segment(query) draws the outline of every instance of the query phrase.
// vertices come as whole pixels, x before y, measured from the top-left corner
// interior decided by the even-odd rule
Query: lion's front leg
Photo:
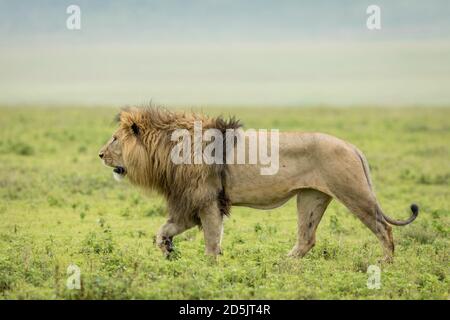
[[[170,255],[173,250],[173,243],[172,241],[174,236],[177,235],[194,226],[194,224],[178,223],[172,219],[168,219],[167,221],[159,230],[156,237],[156,243],[166,257]]]
[[[221,249],[221,241],[223,229],[223,219],[222,214],[219,209],[217,204],[215,202],[200,211],[199,213],[204,233],[205,243],[205,251],[206,255],[215,257],[222,252]]]

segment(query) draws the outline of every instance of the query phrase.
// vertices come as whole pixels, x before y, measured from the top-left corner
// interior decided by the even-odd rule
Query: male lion
[[[168,219],[156,235],[156,243],[167,256],[172,250],[173,237],[197,225],[203,228],[207,255],[215,256],[222,252],[220,246],[223,230],[223,216],[228,214],[231,205],[267,209],[279,207],[295,195],[297,196],[298,240],[288,256],[302,257],[314,246],[316,229],[331,199],[336,198],[361,220],[379,239],[384,249],[386,262],[392,260],[394,247],[391,224],[401,226],[411,223],[418,215],[418,205],[411,204],[412,216],[406,221],[393,220],[383,213],[373,191],[367,161],[361,152],[351,144],[329,135],[318,133],[294,132],[279,133],[279,171],[273,175],[260,175],[260,164],[241,164],[237,165],[217,164],[174,164],[169,155],[177,142],[170,138],[175,129],[181,129],[192,133],[194,121],[201,121],[204,129],[216,128],[224,135],[226,130],[238,130],[241,124],[233,119],[226,121],[221,118],[210,118],[202,115],[178,113],[159,108],[124,108],[118,115],[119,127],[107,144],[100,150],[99,155],[105,165],[112,167],[116,176],[121,177],[127,176],[131,183],[143,188],[156,190],[167,199]]]

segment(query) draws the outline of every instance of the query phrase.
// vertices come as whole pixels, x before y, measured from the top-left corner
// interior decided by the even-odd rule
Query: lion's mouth
[[[126,174],[126,172],[125,168],[120,166],[116,166],[113,170],[113,177],[118,181],[122,181]]]
[[[114,173],[121,175],[125,175],[126,173],[126,172],[125,168],[120,166],[116,166],[113,170]]]

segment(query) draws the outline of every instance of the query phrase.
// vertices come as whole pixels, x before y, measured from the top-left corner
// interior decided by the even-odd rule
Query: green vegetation
[[[203,236],[197,229],[192,229],[175,239],[177,253],[174,259],[165,260],[153,243],[153,236],[164,221],[164,201],[157,195],[144,195],[126,182],[118,183],[113,180],[111,170],[102,166],[96,154],[114,130],[113,117],[117,110],[105,108],[0,108],[0,297],[4,299],[178,299],[237,298],[260,299],[321,299],[326,298],[351,299],[449,299],[450,145],[450,109],[422,108],[401,108],[383,109],[373,108],[223,109],[208,109],[209,114],[233,114],[242,119],[247,128],[278,128],[282,130],[320,131],[330,133],[354,143],[366,154],[370,164],[377,195],[386,213],[398,219],[409,216],[409,204],[416,201],[422,209],[419,218],[407,227],[394,227],[396,254],[394,264],[382,265],[377,262],[383,255],[376,237],[340,204],[333,201],[319,226],[316,246],[303,260],[287,259],[286,254],[294,244],[296,233],[295,201],[291,201],[282,208],[266,211],[243,208],[233,208],[231,217],[226,221],[223,247],[224,254],[216,265],[204,257]],[[380,290],[368,289],[366,269],[372,264],[378,264],[382,269]],[[81,270],[81,290],[70,290],[66,287],[67,269],[73,263]]]

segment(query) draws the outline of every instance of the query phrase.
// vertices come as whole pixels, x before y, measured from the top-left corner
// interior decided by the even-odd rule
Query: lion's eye
[[[112,142],[115,142],[117,139],[117,137],[113,136],[113,138]]]

